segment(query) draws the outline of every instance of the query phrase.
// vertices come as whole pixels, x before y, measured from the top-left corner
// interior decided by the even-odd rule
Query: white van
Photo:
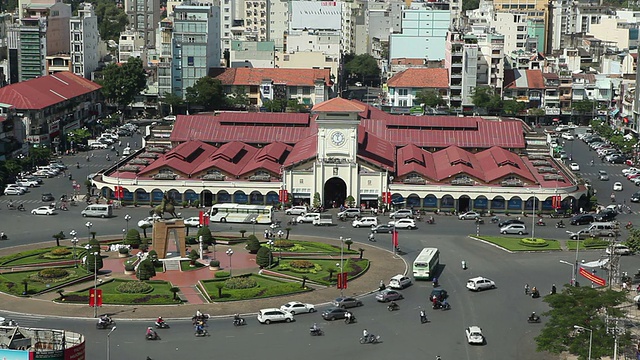
[[[122,155],[125,156],[129,156],[131,153],[131,148],[129,147],[125,147],[122,152]]]
[[[105,218],[113,216],[113,206],[105,204],[93,204],[95,205],[90,205],[85,208],[80,214],[84,217],[98,217]]]
[[[313,225],[316,226],[322,226],[326,225],[329,226],[333,225],[333,218],[331,214],[318,214],[320,215],[313,220]]]
[[[614,237],[618,231],[618,227],[610,222],[593,222],[586,230],[591,236],[598,237],[606,236],[609,237]]]
[[[411,279],[409,277],[402,275],[396,275],[391,278],[389,282],[389,287],[395,289],[402,289],[406,287],[411,285],[412,283]]]

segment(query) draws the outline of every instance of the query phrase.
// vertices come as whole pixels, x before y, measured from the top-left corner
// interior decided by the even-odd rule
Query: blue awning
[[[619,113],[619,109],[615,109],[611,111],[610,116],[614,117]]]

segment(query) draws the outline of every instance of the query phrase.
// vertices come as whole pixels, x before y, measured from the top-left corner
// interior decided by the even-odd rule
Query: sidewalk
[[[278,307],[284,303],[294,300],[316,304],[325,303],[331,301],[341,294],[335,287],[316,290],[302,294],[263,299],[204,304],[156,305],[106,305],[98,310],[99,315],[106,313],[114,316],[114,320],[141,319],[153,319],[160,315],[166,319],[179,318],[191,318],[197,309],[212,316],[228,316],[235,313],[245,314],[256,313],[259,309],[269,307]],[[344,295],[355,296],[364,294],[377,290],[380,280],[386,281],[396,274],[404,274],[407,270],[407,265],[402,258],[394,256],[390,252],[359,242],[357,246],[365,249],[364,257],[370,260],[371,266],[365,274],[349,283],[348,288]],[[52,292],[33,298],[21,298],[0,292],[0,307],[3,311],[35,315],[43,315],[64,317],[93,318],[93,308],[83,304],[63,304],[55,303],[51,300],[58,297],[58,293]],[[0,249],[0,256],[31,249],[55,246],[54,240],[42,243],[18,246],[11,248]],[[332,243],[338,241],[308,236],[296,236],[296,239]],[[116,278],[133,278],[118,271],[111,274],[99,275],[100,279]],[[80,284],[65,288],[65,293],[83,289],[91,286],[91,282]],[[187,272],[175,272],[175,276],[191,276]],[[245,272],[241,269],[234,266],[234,273]],[[63,240],[60,245],[71,245],[69,240]],[[223,252],[219,252],[219,258],[224,265],[226,260],[221,258]],[[98,237],[103,239],[112,237]]]

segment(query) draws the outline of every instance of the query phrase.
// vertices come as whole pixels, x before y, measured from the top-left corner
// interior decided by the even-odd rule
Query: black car
[[[609,159],[608,161],[611,163],[616,164],[622,164],[627,160],[626,156],[622,155],[612,155]]]
[[[603,222],[608,222],[614,220],[615,218],[618,214],[615,210],[610,209],[606,209],[601,212],[595,215],[594,218],[596,221]]]
[[[640,191],[638,192],[636,192],[631,196],[630,201],[633,202],[640,202]]]
[[[436,288],[432,290],[430,295],[429,297],[429,301],[433,301],[434,297],[440,301],[444,300],[444,299],[448,298],[448,294],[447,291],[441,288]]]
[[[55,197],[50,193],[46,193],[42,194],[41,200],[44,202],[51,202],[55,201]]]
[[[322,312],[322,318],[325,320],[331,320],[344,319],[347,312],[349,312],[345,309],[341,308],[331,308]]]
[[[582,225],[589,224],[595,221],[594,216],[590,214],[580,214],[575,216],[570,220],[570,224],[573,225]]]
[[[498,226],[501,228],[508,225],[515,224],[524,224],[524,222],[520,220],[516,219],[509,219],[498,223]]]

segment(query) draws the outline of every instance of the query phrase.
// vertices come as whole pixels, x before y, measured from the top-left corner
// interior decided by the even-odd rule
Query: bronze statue
[[[170,218],[178,218],[178,216],[175,212],[174,200],[169,198],[166,191],[163,196],[163,199],[160,205],[156,206],[154,209],[150,210],[149,215],[151,216],[155,215],[162,218],[165,213],[169,213],[172,217]]]

